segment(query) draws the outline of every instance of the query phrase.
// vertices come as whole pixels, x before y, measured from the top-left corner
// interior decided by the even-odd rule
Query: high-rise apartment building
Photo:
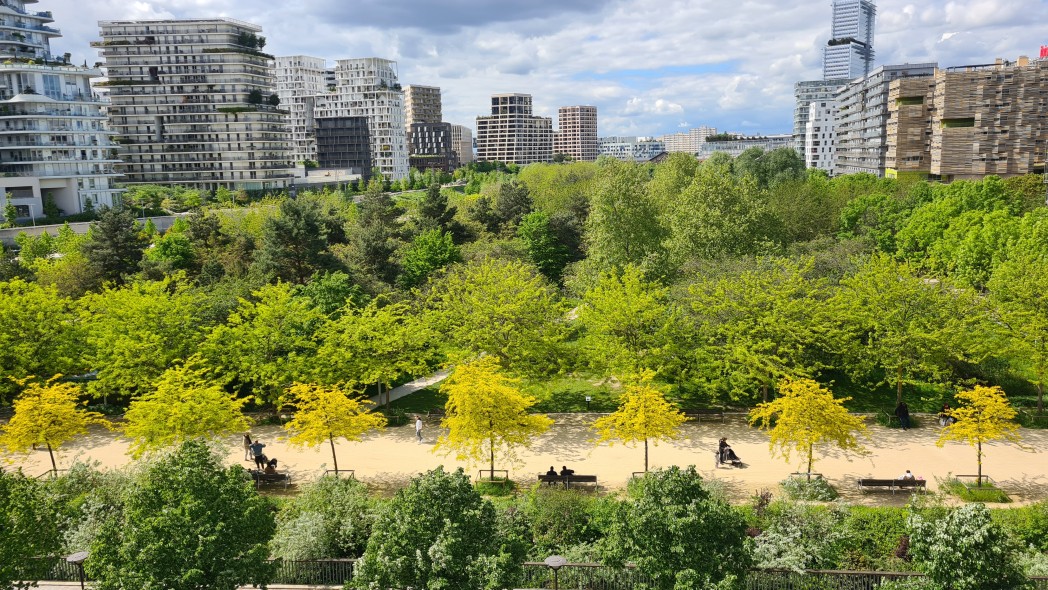
[[[935,73],[936,63],[881,66],[867,76],[853,81],[840,91],[837,101],[838,112],[834,125],[836,144],[835,174],[871,173],[880,176],[885,176],[887,150],[887,127],[889,115],[889,88],[892,81],[901,78],[931,76]]]
[[[1035,173],[1045,173],[1046,147],[1048,143],[1048,112],[1044,108],[1044,97],[1048,95],[1048,60],[1033,61],[1021,56],[1018,61],[948,68],[936,71],[934,76],[916,80],[903,79],[892,82],[889,96],[888,161],[889,175],[917,174],[945,181],[964,179],[980,179],[988,175],[1007,177]]]
[[[371,157],[371,143],[369,139],[369,125],[366,117],[324,117],[315,119],[315,137],[318,163],[321,170],[346,170],[359,175],[366,181],[370,178],[373,165]]]
[[[806,136],[809,125],[809,118],[811,111],[811,105],[826,103],[836,100],[836,95],[850,80],[844,79],[836,80],[821,80],[796,82],[795,87],[795,104],[793,133],[795,146],[799,154],[806,160],[809,153]],[[819,127],[824,130],[828,128],[832,133],[833,121],[821,121]],[[831,158],[830,162],[831,174],[833,165]]]
[[[532,98],[530,94],[494,94],[491,99],[491,115],[477,117],[477,161],[500,161],[505,163],[526,164],[551,161],[553,134],[551,118],[532,115]]]
[[[442,108],[441,91],[438,87],[418,85],[406,85],[404,89],[404,95],[406,126],[410,128],[411,124],[422,123],[442,123]]]
[[[472,132],[470,128],[463,125],[451,124],[451,135],[452,149],[455,153],[460,165],[464,165],[474,161],[474,144]]]
[[[96,43],[105,59],[111,102],[108,112],[112,128],[117,134],[126,182],[130,184],[157,183],[184,185],[202,189],[233,188],[261,189],[287,186],[292,167],[287,141],[286,113],[268,102],[276,98],[270,55],[261,52],[264,42],[259,26],[227,18],[182,20],[100,21],[102,42]]]
[[[680,132],[664,135],[657,138],[660,141],[664,143],[665,151],[670,153],[679,152],[694,154],[698,153],[703,147],[708,137],[718,134],[715,128],[705,126],[695,127],[686,132]]]
[[[325,75],[327,62],[321,58],[297,55],[276,57],[275,65],[276,88],[281,108],[289,112],[289,141],[293,162],[317,161],[314,111],[316,96],[326,92],[327,86]]]
[[[315,117],[363,117],[367,118],[372,164],[386,177],[392,180],[399,180],[408,176],[409,167],[403,91],[399,82],[395,61],[373,57],[368,58],[344,59],[336,61],[334,91],[318,97],[315,108]]]
[[[872,69],[875,55],[874,48],[874,39],[876,7],[871,0],[834,0],[832,4],[832,17],[831,38],[824,50],[824,80],[846,79],[851,80],[868,75]]]
[[[836,99],[829,99],[810,103],[804,136],[804,143],[805,147],[802,152],[806,167],[823,170],[830,174],[834,173],[835,159],[835,148],[836,140],[834,126],[834,121],[837,114]]]
[[[409,159],[411,167],[420,171],[432,169],[448,172],[454,171],[459,165],[457,156],[453,148],[451,123],[415,123],[411,125],[410,138],[411,143]]]
[[[116,148],[106,128],[102,100],[92,92],[90,80],[101,75],[100,71],[69,64],[69,54],[59,58],[51,55],[50,40],[61,36],[60,30],[47,25],[53,21],[52,12],[29,12],[25,6],[36,0],[6,0],[0,10],[0,131],[0,206],[6,205],[6,194],[20,217],[38,217],[44,215],[44,204],[52,204],[64,214],[76,214],[91,206],[118,204],[120,191],[111,185],[118,175],[114,169]]]
[[[567,106],[558,108],[558,131],[555,137],[553,152],[568,155],[575,161],[595,161],[598,155],[597,114],[597,106]]]
[[[598,148],[600,156],[606,155],[624,161],[646,162],[659,155],[666,152],[665,145],[662,141],[647,137],[613,136],[599,138]]]

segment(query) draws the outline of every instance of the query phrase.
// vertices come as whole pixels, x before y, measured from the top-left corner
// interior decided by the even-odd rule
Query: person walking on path
[[[907,431],[910,426],[910,418],[907,403],[900,401],[895,410],[895,414],[898,418],[902,429]]]
[[[416,415],[415,427],[415,431],[417,439],[417,444],[422,444],[422,434],[423,424],[420,416]]]
[[[244,461],[248,461],[252,460],[252,452],[251,448],[252,444],[252,440],[249,433],[245,433],[243,439],[243,445],[245,458]]]
[[[250,447],[257,469],[263,469],[266,465],[266,459],[263,453],[263,449],[266,445],[257,440],[250,446]]]

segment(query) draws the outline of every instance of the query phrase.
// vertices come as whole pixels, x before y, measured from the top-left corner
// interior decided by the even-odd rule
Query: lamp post
[[[81,590],[85,590],[85,577],[83,563],[89,556],[89,551],[79,551],[66,557],[66,561],[77,566]]]
[[[590,408],[590,402],[592,401],[592,397],[588,395],[584,397],[586,402],[587,408],[587,412],[589,412]]]
[[[565,565],[566,565],[567,561],[564,557],[558,555],[554,555],[545,559],[544,563],[552,570],[554,578],[554,590],[559,590],[559,577],[558,570]]]

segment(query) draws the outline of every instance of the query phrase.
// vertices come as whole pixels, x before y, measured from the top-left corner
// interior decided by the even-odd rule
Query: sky
[[[43,0],[30,9],[51,10],[64,37],[51,43],[53,54],[72,53],[75,61],[93,63],[102,59],[87,45],[98,38],[98,20],[231,17],[260,25],[267,40],[266,51],[278,55],[312,55],[330,60],[374,56],[398,61],[400,83],[438,86],[442,89],[444,120],[475,128],[475,116],[489,113],[491,93],[516,92],[532,94],[536,114],[555,118],[559,106],[586,104],[598,106],[598,135],[662,135],[704,125],[727,131],[747,134],[792,132],[793,83],[822,78],[822,50],[830,34],[831,0],[780,2],[764,0],[289,0],[270,2],[249,0]],[[994,58],[1038,57],[1040,45],[1048,45],[1048,0],[879,0],[875,42],[876,65],[937,62],[943,67],[994,62]]]

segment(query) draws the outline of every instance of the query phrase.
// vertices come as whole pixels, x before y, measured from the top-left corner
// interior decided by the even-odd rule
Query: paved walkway
[[[450,373],[450,370],[442,370],[428,376],[417,379],[394,388],[389,391],[389,401],[391,402],[400,399],[417,391],[429,387],[446,379]],[[380,404],[379,396],[374,396],[369,399],[376,405]]]

